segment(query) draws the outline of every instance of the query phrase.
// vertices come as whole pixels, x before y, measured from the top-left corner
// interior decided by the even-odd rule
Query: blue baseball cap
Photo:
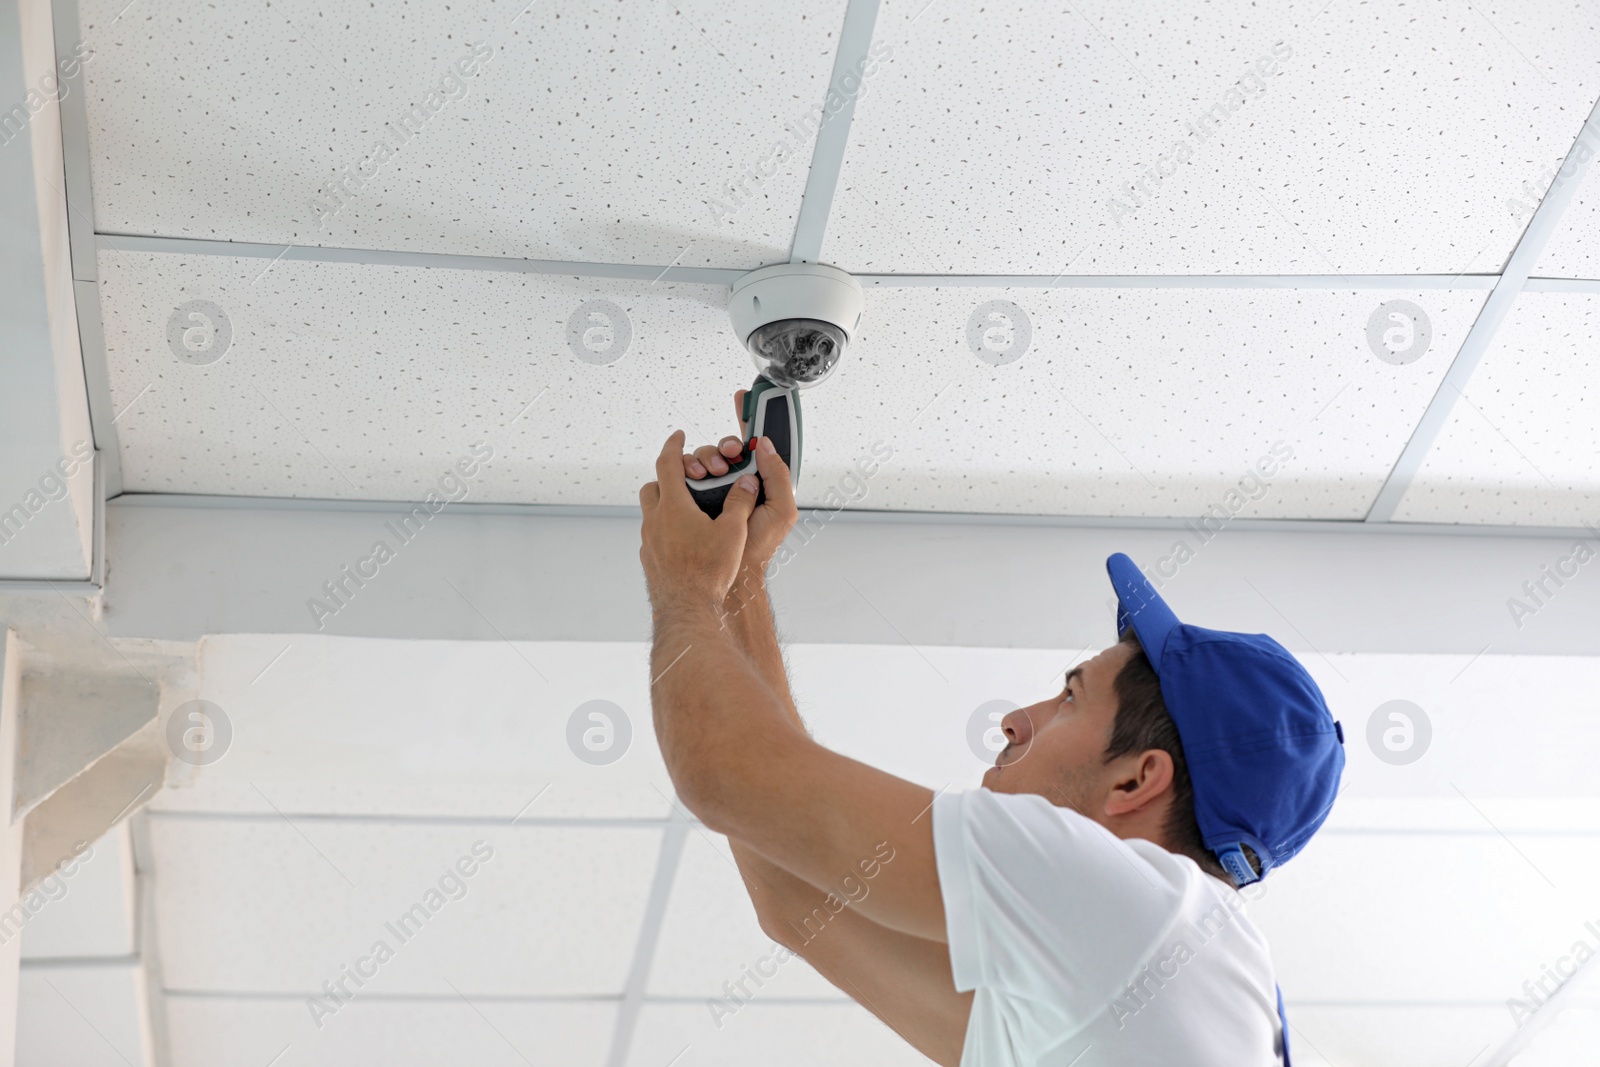
[[[1129,556],[1118,552],[1107,559],[1107,570],[1118,599],[1117,629],[1120,640],[1132,628],[1156,672],[1166,707],[1176,726],[1193,786],[1195,813],[1202,839],[1239,886],[1252,883],[1299,852],[1325,819],[1336,796],[1345,761],[1342,726],[1334,720],[1320,690],[1305,668],[1280,644],[1267,635],[1212,630],[1182,623]],[[1263,871],[1256,876],[1242,852],[1243,845],[1252,848]]]

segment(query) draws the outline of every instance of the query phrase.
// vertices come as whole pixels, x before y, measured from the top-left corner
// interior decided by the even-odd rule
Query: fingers
[[[695,480],[726,475],[731,468],[731,462],[740,459],[743,454],[744,434],[748,429],[743,420],[743,404],[747,389],[740,389],[734,395],[735,408],[740,428],[740,435],[724,437],[716,446],[708,445],[699,447],[692,453],[684,453],[681,457],[682,474],[688,479]]]
[[[667,439],[655,463],[658,487],[659,500],[692,504],[692,499],[684,479],[682,456],[685,433],[680,429],[672,433]],[[645,490],[641,490],[641,504],[643,504],[643,494]]]
[[[782,513],[792,513],[795,509],[795,496],[789,468],[777,453],[769,437],[761,437],[755,451],[757,466],[764,484],[767,504]]]
[[[642,486],[639,492],[639,499],[641,507],[645,509],[653,508],[660,500],[660,488],[656,482],[650,482]]]
[[[730,461],[740,458],[743,452],[743,446],[739,437],[726,437],[717,445],[705,445],[698,448],[691,454],[684,454],[683,461],[685,475],[696,480],[710,476],[720,476],[727,473],[731,468]]]
[[[721,513],[715,521],[720,524],[724,521],[744,527],[755,508],[759,487],[754,473],[745,473],[730,488],[725,498]]]

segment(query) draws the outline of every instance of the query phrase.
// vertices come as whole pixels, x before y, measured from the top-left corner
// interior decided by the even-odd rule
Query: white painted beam
[[[21,818],[156,719],[160,698],[158,676],[149,663],[143,666],[119,656],[103,642],[85,643],[71,659],[31,656],[22,673],[20,739],[13,804],[14,813]],[[108,821],[90,834],[89,840],[97,839],[110,825]]]
[[[1577,279],[1537,277],[1528,279],[1524,285],[1523,291],[1530,292],[1600,293],[1600,279]]]
[[[123,234],[96,234],[97,247],[129,252],[272,259],[459,270],[473,270],[730,285],[746,272],[739,269],[522,259],[503,257],[322,246],[285,246],[259,243]],[[1498,284],[1499,274],[1373,274],[1021,275],[869,273],[854,275],[864,286],[882,288],[938,287],[942,288],[1293,289],[1330,290],[1489,290]],[[1596,291],[1600,281],[1530,277],[1524,287],[1534,291]],[[752,270],[765,264],[751,263]]]
[[[125,741],[48,796],[23,817],[23,852],[20,875],[21,891],[25,893],[82,851],[85,845],[103,837],[148,803],[164,785],[170,757],[161,724],[153,721],[149,727]]]
[[[91,173],[86,97],[81,76],[70,81],[58,104],[71,265],[77,322],[92,430],[97,448],[96,473],[103,479],[103,488],[95,494],[98,501],[122,492],[120,460],[99,305],[96,235]],[[75,68],[83,42],[77,0],[51,0],[58,71]]]
[[[1464,536],[1344,523],[1261,529],[1236,520],[1205,542],[1178,524],[1006,525],[924,517],[806,513],[773,586],[787,639],[815,643],[897,643],[986,647],[1092,647],[1106,642],[1111,629],[1104,561],[1111,552],[1124,551],[1158,576],[1178,612],[1210,627],[1272,633],[1299,651],[1590,654],[1600,645],[1600,579],[1583,574],[1543,597],[1535,618],[1513,618],[1506,602],[1571,550],[1570,538],[1507,533]],[[638,557],[638,514],[535,516],[529,510],[462,505],[446,510],[358,587],[343,571],[369,556],[403,506],[135,506],[123,498],[108,507],[108,539],[117,565],[108,576],[105,617],[111,635],[185,641],[220,633],[315,633],[394,638],[639,641],[649,637],[649,615]],[[1178,541],[1188,542],[1195,557],[1179,566],[1169,560]],[[327,592],[335,581],[346,583],[339,601]],[[315,613],[314,600],[335,611]]]
[[[92,567],[94,515],[93,440],[88,413],[73,290],[59,120],[54,99],[39,86],[55,84],[56,56],[48,4],[0,2],[0,97],[6,107],[0,146],[0,337],[5,337],[5,360],[0,372],[0,578],[86,580]]]
[[[0,627],[0,922],[17,914],[21,900],[19,875],[23,845],[23,827],[14,814],[11,802],[17,753],[21,679],[21,647],[15,631]],[[19,995],[20,936],[0,940],[0,1067],[14,1067]]]
[[[857,98],[863,84],[862,69],[866,64],[878,13],[879,0],[849,0],[835,54],[835,61],[823,107],[823,117],[814,145],[806,184],[791,246],[791,262],[818,262],[827,224],[844,159]]]
[[[1390,290],[1475,290],[1492,289],[1500,276],[1492,274],[1427,274],[1405,275],[1383,274],[1347,274],[1267,275],[1245,274],[1165,275],[1001,275],[869,274],[855,276],[864,286],[891,288],[927,287],[948,288],[1000,288],[1231,289]]]
[[[542,260],[502,257],[323,246],[279,245],[245,242],[101,233],[96,235],[96,247],[124,252],[175,254],[189,256],[217,255],[230,257],[444,269],[491,271],[712,284],[731,284],[746,272],[734,269]]]

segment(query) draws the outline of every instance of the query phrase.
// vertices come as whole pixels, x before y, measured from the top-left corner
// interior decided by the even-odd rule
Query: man
[[[656,463],[657,480],[641,488],[643,561],[653,609],[652,699],[659,744],[680,799],[712,830],[727,835],[764,929],[937,1063],[956,1067],[1035,1064],[1079,1067],[1142,1064],[1254,1067],[1289,1063],[1286,1027],[1265,940],[1246,915],[1240,891],[1298,852],[1327,816],[1343,765],[1342,734],[1308,673],[1273,639],[1182,625],[1126,555],[1113,555],[1107,565],[1119,602],[1119,642],[1068,672],[1061,692],[1003,718],[1007,745],[977,791],[939,794],[830,751],[811,741],[793,705],[761,577],[797,515],[789,471],[764,438],[755,449],[766,501],[757,508],[754,476],[735,486],[715,522],[697,509],[684,480],[725,473],[739,438],[683,455],[682,431],[670,436]]]

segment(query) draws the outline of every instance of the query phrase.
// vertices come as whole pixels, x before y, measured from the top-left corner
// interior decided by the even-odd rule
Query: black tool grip
[[[755,439],[764,436],[770,438],[778,455],[789,466],[792,482],[798,481],[801,439],[798,390],[776,385],[764,376],[758,376],[745,396],[742,409],[740,433],[743,449],[740,456],[729,462],[730,469],[726,474],[697,479],[686,477],[686,483],[700,509],[714,519],[720,515],[728,493],[741,475],[747,472],[758,474],[757,507],[765,501],[765,488],[760,482],[752,446]]]

